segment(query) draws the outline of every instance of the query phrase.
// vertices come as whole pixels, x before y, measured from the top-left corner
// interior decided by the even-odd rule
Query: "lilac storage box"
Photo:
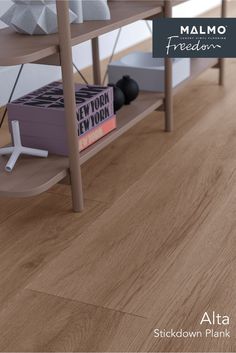
[[[64,103],[62,85],[60,82],[54,82],[46,86],[16,100],[7,105],[9,128],[11,132],[11,120],[19,120],[20,126],[22,144],[28,147],[44,149],[49,151],[49,153],[68,156],[68,146],[65,120]],[[87,132],[96,127],[100,124],[114,115],[113,102],[113,87],[92,86],[88,85],[76,84],[75,86],[78,135],[82,135]]]

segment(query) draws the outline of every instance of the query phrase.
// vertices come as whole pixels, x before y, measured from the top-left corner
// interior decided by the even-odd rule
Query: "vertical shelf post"
[[[169,132],[173,131],[174,126],[173,119],[173,98],[172,77],[172,58],[165,57],[165,101],[164,99],[165,104],[165,132]],[[165,18],[171,18],[172,16],[172,7],[171,0],[166,0],[164,4],[164,14]]]
[[[69,10],[68,1],[64,1],[56,0],[57,10],[58,22],[59,42],[62,73],[64,97],[65,111],[67,134],[69,153],[69,160],[71,183],[73,207],[74,211],[78,212],[83,210],[83,197],[82,182],[80,160],[78,141],[77,125],[76,120],[76,109],[75,94],[73,78],[72,50],[71,45],[71,36],[69,20]]]
[[[219,85],[222,86],[224,85],[225,79],[225,60],[224,58],[220,58],[219,61]],[[226,0],[222,0],[221,5],[221,17],[224,18],[227,16],[227,11]]]
[[[94,84],[100,85],[101,83],[101,78],[100,61],[99,43],[99,39],[98,37],[91,39],[92,45],[92,50],[93,68],[93,74]]]

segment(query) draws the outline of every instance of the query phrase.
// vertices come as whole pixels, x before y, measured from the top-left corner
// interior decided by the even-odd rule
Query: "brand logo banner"
[[[181,57],[206,57],[225,58],[236,57],[236,18],[230,18],[171,18],[165,19],[153,19],[153,57],[170,57],[174,58]]]

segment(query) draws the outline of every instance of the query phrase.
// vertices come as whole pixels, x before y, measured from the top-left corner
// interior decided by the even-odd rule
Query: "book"
[[[104,122],[102,123],[98,126],[94,128],[90,131],[79,137],[79,151],[82,151],[93,144],[116,128],[116,117],[114,114],[114,116],[108,119]]]
[[[20,124],[22,143],[28,147],[44,149],[50,153],[68,156],[68,149],[64,106],[63,89],[61,82],[53,82],[8,104],[8,114],[9,128],[11,131],[11,120],[18,120]],[[76,113],[77,119],[77,134],[81,137],[109,119],[114,116],[113,101],[113,88],[94,85],[75,84]]]

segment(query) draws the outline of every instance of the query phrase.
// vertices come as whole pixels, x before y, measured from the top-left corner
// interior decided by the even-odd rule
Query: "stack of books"
[[[8,111],[9,127],[11,130],[11,120],[18,120],[20,124],[21,136],[23,145],[34,148],[46,149],[50,153],[68,156],[68,148],[63,94],[63,88],[61,82],[53,82],[8,104]],[[91,85],[75,84],[76,109],[77,119],[78,147],[80,152],[97,141],[109,133],[116,128],[116,118],[113,107],[113,88]]]

